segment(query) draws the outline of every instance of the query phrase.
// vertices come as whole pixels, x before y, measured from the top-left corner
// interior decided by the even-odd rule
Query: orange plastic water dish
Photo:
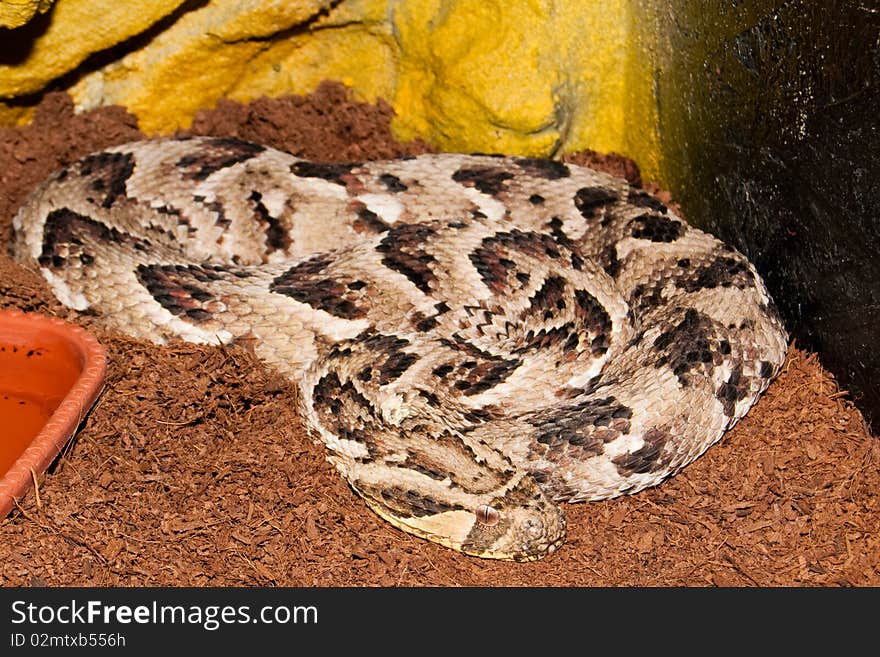
[[[97,340],[84,329],[48,315],[0,309],[0,478],[0,518],[6,516],[13,507],[16,500],[24,496],[33,485],[35,476],[42,474],[77,430],[103,388],[106,371],[106,352]]]

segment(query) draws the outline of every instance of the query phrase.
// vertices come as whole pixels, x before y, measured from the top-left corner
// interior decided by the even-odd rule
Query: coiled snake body
[[[185,138],[136,142],[92,154],[52,175],[33,193],[15,218],[15,256],[40,270],[59,299],[72,309],[96,311],[111,328],[160,343],[174,337],[205,344],[254,337],[257,355],[299,384],[302,416],[311,433],[327,445],[330,460],[371,508],[399,528],[473,555],[523,560],[550,553],[564,540],[564,516],[556,502],[604,499],[654,485],[695,459],[746,413],[781,367],[788,343],[774,306],[756,271],[739,252],[687,224],[652,196],[610,175],[554,161],[525,158],[445,154],[358,164],[315,164],[257,144],[223,138]]]

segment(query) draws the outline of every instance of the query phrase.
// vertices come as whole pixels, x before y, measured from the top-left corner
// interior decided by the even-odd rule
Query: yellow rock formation
[[[323,79],[341,80],[362,100],[387,99],[398,113],[393,128],[402,140],[418,136],[442,149],[548,155],[585,148],[619,152],[635,158],[650,177],[658,168],[655,104],[652,97],[652,74],[629,0],[209,0],[192,8],[181,0],[138,2],[126,0],[57,0],[46,30],[35,39],[22,60],[0,65],[0,97],[9,101],[0,121],[22,120],[30,98],[62,75],[80,110],[113,103],[123,105],[136,114],[145,133],[163,133],[187,126],[198,109],[213,107],[223,96],[245,102],[260,96],[310,92]],[[100,53],[78,68],[92,53]]]
[[[29,22],[37,13],[46,13],[52,5],[55,0],[0,0],[0,28],[17,28],[22,26]]]

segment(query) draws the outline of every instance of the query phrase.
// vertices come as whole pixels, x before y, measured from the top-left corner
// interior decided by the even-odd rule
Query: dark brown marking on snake
[[[448,471],[429,459],[424,459],[419,455],[408,454],[406,458],[398,467],[404,468],[418,472],[436,481],[443,481],[449,477]]]
[[[562,162],[554,160],[542,158],[518,157],[514,157],[513,160],[522,170],[531,176],[548,180],[557,180],[563,178],[570,177],[571,172],[568,166]]]
[[[341,185],[346,186],[348,177],[355,168],[361,166],[361,163],[319,163],[302,160],[294,163],[289,167],[292,173],[300,177],[317,178]]]
[[[396,352],[390,354],[380,369],[379,384],[384,385],[399,378],[412,364],[419,360],[419,356],[413,353]]]
[[[663,214],[667,214],[668,210],[667,206],[654,196],[643,190],[637,189],[630,189],[627,196],[627,202],[637,207],[645,207]]]
[[[508,273],[515,269],[515,263],[507,257],[507,250],[495,236],[483,238],[481,245],[473,250],[469,255],[470,260],[479,274],[484,284],[494,293],[499,294],[504,293],[507,287]]]
[[[368,412],[372,412],[372,405],[354,386],[351,382],[347,381],[343,384],[335,372],[329,372],[320,378],[313,388],[313,400],[316,407],[320,408],[329,409],[332,413],[337,414],[342,410],[342,406],[344,399],[353,402],[355,406],[359,407]]]
[[[295,271],[297,275],[310,276],[319,274],[334,261],[333,255],[325,254],[318,254],[293,267],[288,273]],[[283,278],[285,274],[277,278]]]
[[[616,203],[619,199],[619,195],[615,192],[602,187],[583,187],[576,191],[574,198],[574,204],[583,217],[587,219],[591,219],[597,217],[601,208],[608,205]]]
[[[441,405],[440,401],[437,395],[428,391],[422,389],[418,389],[418,394],[426,400],[429,405],[435,408],[439,408]]]
[[[194,153],[182,156],[174,165],[184,170],[183,177],[195,181],[203,181],[216,171],[233,166],[252,158],[265,150],[265,146],[233,138],[214,138],[207,141],[209,149],[204,149]]]
[[[350,208],[359,218],[352,223],[355,231],[359,233],[367,232],[376,233],[383,233],[389,231],[390,225],[381,219],[378,214],[369,209],[366,204],[358,200],[350,202]]]
[[[453,173],[452,179],[466,187],[473,187],[482,193],[492,196],[497,196],[502,190],[506,181],[513,178],[514,174],[503,169],[489,166],[483,167],[464,167]]]
[[[414,353],[407,352],[403,349],[410,344],[408,340],[396,336],[379,333],[364,332],[358,335],[356,339],[362,349],[371,354],[375,360],[374,367],[378,367],[378,385],[383,386],[399,378],[411,365],[419,360],[419,356]],[[379,366],[379,362],[384,355],[384,360]]]
[[[773,376],[774,372],[774,366],[768,361],[760,361],[759,377],[767,379]],[[729,346],[728,348],[728,354],[729,352]]]
[[[296,265],[285,273],[275,279],[283,279],[286,275],[306,276],[314,276],[322,273],[328,266],[334,262],[334,256],[325,253],[321,253],[314,256]]]
[[[239,269],[220,264],[215,265],[209,264],[204,264],[200,265],[190,265],[186,266],[187,274],[196,280],[205,283],[221,280],[230,276],[241,279],[251,278],[252,274],[246,270]]]
[[[126,182],[134,171],[135,163],[133,155],[129,153],[109,152],[102,152],[86,156],[80,162],[80,171],[83,176],[94,176],[91,182],[91,190],[105,193],[101,204],[104,209],[112,206],[117,198],[126,193]]]
[[[203,305],[215,298],[211,292],[195,284],[194,280],[204,279],[212,280],[214,273],[195,265],[149,265],[139,264],[136,269],[136,278],[148,291],[153,298],[166,310],[178,317],[185,317],[197,323],[210,319],[211,313],[204,309]]]
[[[510,257],[515,250],[528,256],[535,257],[548,256],[555,259],[560,257],[559,245],[551,235],[515,229],[509,232],[499,232],[484,238],[479,246],[469,254],[469,258],[480,275],[484,283],[494,294],[503,294],[508,286],[508,274],[515,274],[518,279],[524,285],[520,272],[516,272],[517,267],[515,261]]]
[[[628,304],[637,314],[647,309],[661,306],[665,302],[661,292],[665,286],[665,281],[660,280],[651,285],[644,283],[640,283],[634,287],[628,300]]]
[[[620,435],[629,433],[632,409],[619,402],[614,396],[604,398],[586,400],[558,408],[552,411],[542,411],[534,414],[527,422],[536,428],[535,438],[537,442],[544,445],[551,451],[559,451],[568,446],[576,446],[586,455],[601,455],[604,451],[604,445]]]
[[[653,345],[661,354],[654,367],[669,366],[682,385],[687,386],[690,382],[688,374],[693,369],[704,369],[709,375],[715,368],[713,352],[720,350],[715,337],[716,330],[713,319],[692,308],[688,308],[682,319],[674,326],[663,332],[654,340]]]
[[[456,382],[453,387],[468,397],[484,392],[506,380],[519,366],[523,362],[516,358],[500,360],[499,357],[493,357],[493,360],[480,362],[468,361],[459,365],[459,370],[466,370]]]
[[[322,418],[323,424],[328,427],[341,439],[355,441],[365,446],[372,459],[380,458],[385,455],[387,450],[381,441],[377,441],[368,427],[373,424],[375,410],[363,394],[349,380],[343,384],[336,373],[331,371],[319,379],[312,391],[312,400],[315,410]]]
[[[531,470],[529,473],[532,478],[537,484],[542,485],[546,483],[550,480],[550,474],[545,470]]]
[[[540,205],[544,203],[546,199],[541,195],[536,193],[529,196],[528,199],[529,202],[534,205]]]
[[[470,356],[479,360],[494,361],[498,361],[502,358],[483,350],[464,339],[457,332],[452,334],[449,338],[440,338],[439,343],[462,354]]]
[[[600,356],[606,353],[610,345],[610,333],[612,329],[612,322],[608,313],[598,300],[586,290],[576,290],[575,295],[577,314],[590,334],[594,336],[591,343],[591,352],[593,356]]]
[[[350,283],[325,276],[323,271],[332,261],[332,257],[325,254],[319,254],[293,267],[275,278],[269,287],[270,291],[285,295],[335,316],[346,319],[358,319],[364,317],[367,311],[361,304],[365,295],[358,286],[351,288]]]
[[[514,349],[512,353],[521,354],[529,351],[546,349],[556,344],[563,343],[563,351],[571,351],[565,347],[570,344],[572,337],[577,338],[576,334],[572,332],[574,328],[571,323],[566,323],[561,326],[548,328],[542,328],[537,331],[530,329],[524,336],[523,345]]]
[[[453,365],[449,364],[444,364],[437,367],[432,370],[432,374],[440,378],[443,378],[455,369]]]
[[[463,506],[438,500],[414,490],[398,486],[384,487],[374,492],[373,496],[377,494],[386,506],[394,511],[395,515],[402,517],[422,517],[430,515],[435,515],[446,512],[465,509]]]
[[[619,455],[611,460],[617,467],[618,472],[625,477],[634,474],[641,474],[659,471],[667,466],[667,459],[663,459],[663,448],[671,438],[670,432],[665,428],[654,427],[647,430],[643,437],[644,443],[642,447],[635,451]]]
[[[292,243],[288,231],[278,218],[272,216],[268,209],[262,201],[262,194],[257,191],[253,191],[248,198],[254,205],[254,209],[255,217],[260,224],[265,227],[266,243],[270,253],[281,250],[286,252]]]
[[[64,250],[68,257],[79,256],[86,254],[87,258],[94,258],[85,252],[85,243],[94,241],[129,244],[138,250],[147,251],[151,244],[147,241],[141,240],[66,208],[58,208],[47,215],[44,227],[42,249],[38,261],[41,266],[58,269],[66,264],[66,257],[61,255],[60,251]]]
[[[319,379],[312,391],[314,407],[319,411],[328,412],[334,416],[335,420],[332,424],[341,427],[343,422],[355,419],[351,417],[342,417],[343,410],[347,409],[348,413],[361,411],[366,419],[372,417],[373,408],[370,402],[354,386],[351,382],[347,381],[343,384],[335,372],[329,372]]]
[[[575,244],[562,229],[563,221],[558,216],[554,216],[548,223],[547,225],[550,229],[553,237],[557,244],[567,249],[571,250],[575,248]],[[580,265],[575,267],[580,270]]]
[[[542,233],[515,229],[509,232],[499,232],[493,237],[506,246],[530,256],[537,257],[548,256],[555,259],[561,256],[558,246],[552,236]]]
[[[425,294],[430,293],[431,286],[437,279],[430,266],[435,261],[435,257],[425,251],[424,243],[437,233],[434,228],[421,224],[406,224],[389,229],[387,234],[375,248],[379,252],[385,254],[382,260],[383,264],[403,275]]]
[[[496,406],[487,406],[486,407],[469,409],[463,413],[463,417],[469,422],[475,424],[490,422],[499,418],[502,414]]]
[[[557,276],[550,276],[545,280],[543,285],[535,293],[530,299],[530,311],[536,313],[540,313],[545,321],[553,318],[557,312],[565,309],[566,305],[565,297],[566,281],[564,278]]]
[[[652,214],[644,214],[632,219],[630,224],[632,237],[639,239],[646,239],[656,243],[669,243],[675,241],[683,235],[685,230],[682,223],[662,215]]]
[[[438,321],[436,316],[429,317],[425,317],[420,313],[416,313],[413,319],[414,325],[418,331],[423,332],[430,331],[438,325]]]
[[[738,363],[733,369],[727,380],[718,387],[715,397],[721,402],[725,416],[731,417],[735,416],[736,404],[747,396],[750,390],[750,382],[748,378],[743,376],[742,364]]]
[[[379,180],[383,183],[389,192],[396,193],[407,191],[408,187],[395,175],[388,173],[384,173],[379,176]]]
[[[690,268],[675,278],[676,285],[688,292],[692,292],[719,287],[727,288],[732,286],[742,290],[755,285],[754,275],[745,262],[741,259],[727,256],[719,256],[713,260]]]
[[[618,258],[616,246],[615,244],[610,244],[600,253],[599,258],[600,263],[604,271],[613,278],[616,278],[620,272],[620,268],[621,264]]]

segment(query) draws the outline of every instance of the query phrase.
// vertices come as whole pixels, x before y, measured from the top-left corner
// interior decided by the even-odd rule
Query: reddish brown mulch
[[[39,499],[31,493],[0,525],[0,582],[4,585],[212,585],[216,586],[309,585],[860,585],[880,585],[880,453],[862,418],[814,356],[793,348],[782,374],[746,419],[703,457],[666,483],[631,497],[597,503],[566,506],[569,530],[566,544],[551,557],[527,565],[475,559],[404,534],[371,513],[324,459],[323,449],[307,439],[293,410],[294,388],[254,360],[244,344],[214,349],[179,343],[165,349],[102,331],[59,306],[39,277],[0,255],[0,305],[52,313],[92,327],[111,353],[108,387],[85,425],[40,484]],[[315,159],[360,160],[426,150],[423,144],[396,144],[389,131],[390,108],[351,102],[339,85],[325,85],[309,97],[258,101],[247,107],[227,102],[197,118],[194,132],[242,136]],[[67,96],[49,95],[29,127],[0,129],[0,245],[9,242],[12,216],[27,192],[53,169],[87,152],[138,137],[135,118],[112,106],[75,117]],[[632,165],[612,156],[610,165],[635,176]]]

